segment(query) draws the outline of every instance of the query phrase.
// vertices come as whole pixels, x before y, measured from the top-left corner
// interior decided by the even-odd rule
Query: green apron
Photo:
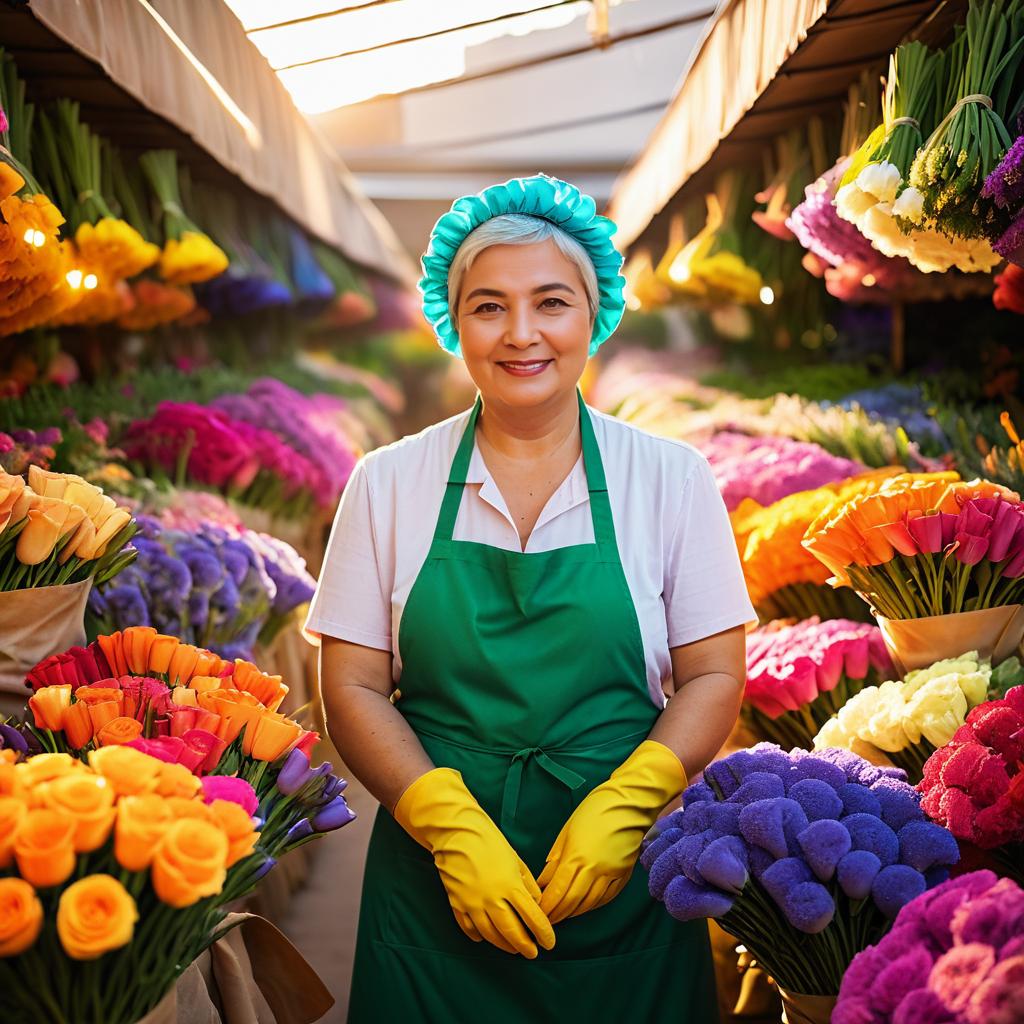
[[[459,769],[468,787],[536,876],[571,811],[645,739],[659,713],[649,698],[640,628],[619,556],[601,458],[588,412],[580,397],[582,445],[596,543],[526,554],[452,539],[481,404],[478,398],[454,459],[430,551],[409,595],[398,638],[403,661],[399,707],[435,765]],[[556,947],[531,961],[467,939],[456,923],[433,860],[382,808],[375,821],[366,864],[349,1014],[349,1024],[544,1024],[676,1021],[680,1024],[713,1024],[718,1020],[706,923],[678,923],[648,894],[646,872],[638,868],[621,894],[606,906],[556,925]]]

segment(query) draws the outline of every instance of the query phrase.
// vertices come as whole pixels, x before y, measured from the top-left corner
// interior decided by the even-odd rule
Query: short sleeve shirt
[[[672,673],[670,648],[688,644],[731,628],[757,622],[748,596],[728,515],[706,459],[691,445],[651,435],[612,417],[590,410],[604,467],[620,557],[638,618],[644,649],[646,681],[652,701],[661,708]],[[364,456],[349,480],[332,529],[319,582],[305,625],[311,640],[324,634],[392,653],[396,685],[403,671],[398,641],[403,610],[430,547],[452,460],[470,416],[468,411]],[[514,551],[523,550],[515,524],[478,448],[474,446],[453,537]],[[582,456],[544,508],[528,540],[525,552],[541,552],[594,541],[585,468]]]

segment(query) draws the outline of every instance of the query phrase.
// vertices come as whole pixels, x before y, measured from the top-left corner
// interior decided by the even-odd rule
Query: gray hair
[[[486,249],[495,245],[520,245],[537,243],[552,239],[560,252],[577,268],[583,284],[591,322],[595,320],[599,306],[599,291],[596,271],[584,246],[576,239],[550,221],[530,215],[513,213],[497,216],[486,221],[469,234],[456,252],[448,274],[448,297],[449,313],[453,326],[458,323],[457,308],[463,278],[477,257]]]

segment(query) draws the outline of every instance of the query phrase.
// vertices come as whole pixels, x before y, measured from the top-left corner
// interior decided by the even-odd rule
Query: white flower
[[[856,183],[862,191],[872,194],[877,201],[890,203],[895,200],[898,188],[902,181],[902,177],[898,168],[894,165],[886,161],[878,163],[869,164],[862,169],[857,176]]]
[[[913,185],[904,190],[894,202],[892,211],[894,215],[910,221],[915,224],[920,224],[924,218],[923,201],[923,194]]]
[[[858,225],[867,211],[877,202],[876,197],[861,190],[856,183],[850,183],[839,190],[834,201],[837,213],[844,219]]]
[[[832,718],[821,728],[814,740],[814,750],[820,750],[832,747],[847,749],[851,738],[842,727],[837,718]]]
[[[889,203],[880,202],[868,210],[859,226],[862,232],[876,250],[889,257],[905,256],[911,245],[910,239],[900,231],[895,219],[892,215],[892,208]]]

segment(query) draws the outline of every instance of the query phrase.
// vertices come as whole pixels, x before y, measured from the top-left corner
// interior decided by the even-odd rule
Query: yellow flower
[[[133,277],[157,262],[161,252],[159,246],[146,241],[136,229],[122,220],[105,216],[95,224],[82,223],[75,234],[75,243],[85,262],[101,267],[111,280]]]
[[[61,895],[57,911],[56,926],[61,945],[69,957],[78,960],[91,960],[128,944],[132,938],[135,924],[139,917],[135,901],[118,880],[107,874],[96,874],[85,877],[69,886]]]
[[[162,278],[172,284],[182,285],[206,281],[227,269],[228,257],[206,234],[185,230],[180,238],[167,240],[160,258],[159,271]]]

